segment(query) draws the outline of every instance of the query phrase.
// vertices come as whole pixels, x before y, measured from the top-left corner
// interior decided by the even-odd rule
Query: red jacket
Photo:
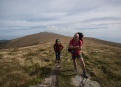
[[[54,47],[53,45],[55,52],[58,52],[62,50],[63,48],[64,47],[60,44],[54,44]]]
[[[78,41],[78,43],[76,42],[72,39],[69,44],[70,45],[74,46],[78,46],[81,47],[83,43],[83,41],[81,40]],[[81,50],[75,49],[76,50],[72,50],[72,52],[71,52],[73,56],[79,55],[81,52]]]

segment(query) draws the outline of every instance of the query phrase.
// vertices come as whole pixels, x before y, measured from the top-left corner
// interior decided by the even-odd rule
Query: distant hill
[[[121,49],[121,43],[119,43],[108,41],[102,40],[95,38],[89,37],[84,38],[88,40],[91,42],[91,41],[99,44],[103,44],[116,47],[120,47]]]
[[[69,43],[69,42],[72,37],[65,36],[54,33],[48,32],[40,32],[40,33],[29,35],[15,39],[9,40],[10,41],[4,40],[0,40],[0,48],[8,48],[23,47],[37,45],[49,42],[54,42],[56,38],[57,39],[60,39],[61,41],[62,42]],[[84,37],[84,41],[87,42],[85,41],[89,42],[87,41],[91,42],[95,42],[97,44],[104,44],[117,47],[121,47],[121,44],[120,43],[116,43],[102,40],[94,38],[88,37]]]
[[[62,43],[64,41],[68,41],[69,39],[70,37],[65,36],[53,33],[47,32],[42,32],[40,33],[34,34],[25,36],[20,38],[14,39],[11,40],[4,43],[2,43],[0,44],[0,48],[7,48],[22,47],[31,46],[45,43],[50,42],[54,42],[56,38],[57,39],[61,39]],[[66,40],[67,38],[68,40]]]
[[[7,40],[0,40],[0,42],[5,42],[9,40]]]

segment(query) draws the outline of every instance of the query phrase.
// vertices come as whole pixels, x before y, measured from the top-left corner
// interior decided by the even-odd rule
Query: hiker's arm
[[[55,53],[56,51],[56,46],[55,45],[53,46]]]
[[[78,50],[82,50],[82,46],[83,42],[81,41],[80,41]]]
[[[72,49],[79,49],[79,46],[75,46],[69,45],[69,48]]]
[[[82,48],[82,46],[69,46],[70,49],[76,49],[81,50]]]
[[[82,48],[82,46],[78,47],[79,50],[83,49]]]
[[[69,49],[78,49],[80,47],[78,46],[74,46],[72,45],[72,41],[70,41],[69,45]]]
[[[61,44],[60,51],[62,51],[64,47],[63,48],[63,44],[62,46]]]

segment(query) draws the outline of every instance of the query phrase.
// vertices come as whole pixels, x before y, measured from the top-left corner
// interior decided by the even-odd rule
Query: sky
[[[5,39],[9,40],[21,37],[28,35],[46,31],[49,32],[53,32],[59,34],[68,36],[72,36],[77,32],[81,32],[83,33],[85,37],[92,37],[104,40],[121,43],[121,0],[0,0],[0,40]]]

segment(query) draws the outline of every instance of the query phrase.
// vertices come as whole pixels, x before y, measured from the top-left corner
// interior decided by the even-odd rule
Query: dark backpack
[[[84,37],[83,33],[79,32],[78,31],[79,37],[79,39],[82,40],[83,35]]]
[[[69,48],[68,47],[68,52],[71,52],[73,50]]]

